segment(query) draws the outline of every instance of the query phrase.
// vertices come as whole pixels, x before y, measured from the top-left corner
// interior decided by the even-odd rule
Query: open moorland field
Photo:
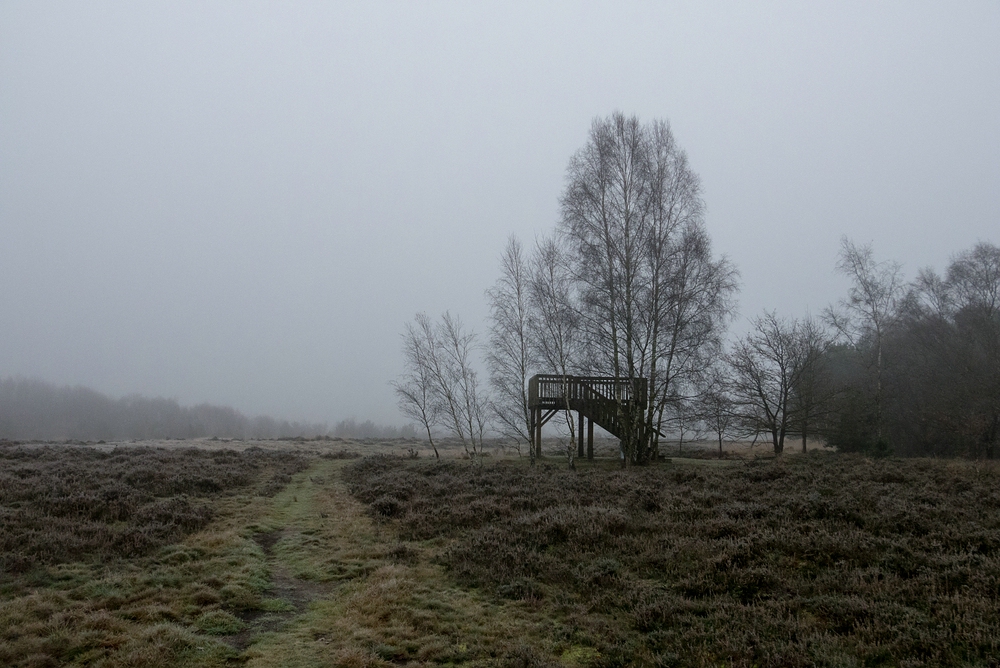
[[[675,459],[623,472],[611,456],[568,469],[564,458],[546,457],[533,469],[509,450],[475,462],[461,459],[452,443],[438,463],[412,442],[326,441],[253,443],[216,441],[92,446],[0,443],[0,666],[611,666],[615,665],[750,666],[995,665],[1000,652],[1000,469],[984,462],[872,459],[821,452],[773,459]]]

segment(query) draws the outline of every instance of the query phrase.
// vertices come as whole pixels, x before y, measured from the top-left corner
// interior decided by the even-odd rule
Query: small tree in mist
[[[730,384],[726,369],[720,364],[716,363],[706,371],[700,384],[700,391],[696,400],[697,412],[706,427],[717,439],[720,459],[724,456],[723,445],[724,437],[730,432],[736,420],[736,408],[730,390]]]
[[[799,321],[780,318],[772,311],[754,319],[752,331],[737,341],[726,358],[731,371],[731,389],[736,407],[745,431],[756,434],[761,432],[769,434],[775,455],[783,452],[786,437],[793,426],[795,417],[793,399],[794,392],[809,367],[810,360],[803,342],[803,326]]]
[[[460,319],[446,312],[436,325],[425,314],[417,314],[413,323],[409,324],[404,335],[404,355],[406,370],[402,379],[395,384],[401,408],[423,417],[416,417],[430,434],[433,425],[440,424],[448,429],[462,444],[467,454],[474,458],[482,454],[484,438],[488,425],[488,398],[480,386],[472,357],[475,346],[475,333],[465,330]]]
[[[537,316],[535,326],[532,330],[532,345],[543,362],[562,377],[562,395],[568,407],[570,398],[570,385],[568,376],[574,372],[581,356],[579,314],[573,303],[572,276],[566,256],[555,241],[550,238],[538,242],[532,259],[530,291],[531,301]],[[576,423],[568,409],[564,414],[569,437],[567,456],[570,469],[575,468],[574,458],[577,438]]]
[[[686,396],[677,396],[669,404],[671,418],[667,423],[672,424],[678,439],[677,448],[678,455],[682,454],[685,438],[689,442],[698,441],[703,435],[704,421],[699,409],[696,399]]]
[[[828,351],[832,342],[827,332],[812,317],[806,317],[799,325],[797,333],[800,370],[797,381],[792,388],[791,397],[792,426],[800,434],[802,453],[807,452],[808,436],[817,434],[820,425],[824,424],[837,391],[831,380],[828,365]]]
[[[482,454],[484,438],[489,419],[489,401],[478,380],[478,375],[473,366],[472,354],[475,347],[476,336],[473,332],[465,330],[460,319],[446,312],[439,325],[439,337],[445,370],[444,379],[453,386],[448,396],[454,396],[454,401],[449,401],[446,409],[456,435],[462,442],[468,454],[474,457]]]
[[[408,323],[403,335],[404,375],[398,380],[393,382],[400,410],[405,416],[416,421],[423,427],[436,458],[441,458],[434,442],[432,431],[441,418],[441,405],[435,391],[435,384],[430,361],[431,349],[435,344],[433,330],[429,320],[425,314],[417,314],[414,323]]]

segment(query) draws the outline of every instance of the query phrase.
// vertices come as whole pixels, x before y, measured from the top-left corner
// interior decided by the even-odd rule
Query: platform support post
[[[534,433],[535,431],[534,445],[536,454],[536,458],[540,458],[542,454],[542,448],[541,444],[542,436],[541,434],[542,430],[541,420],[542,416],[542,408],[535,408]]]
[[[588,417],[587,424],[588,422],[587,437],[587,460],[593,460],[594,456],[594,423],[592,418]]]

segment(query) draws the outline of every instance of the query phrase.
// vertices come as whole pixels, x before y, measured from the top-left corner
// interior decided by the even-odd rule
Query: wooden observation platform
[[[621,438],[623,429],[621,418],[623,412],[633,407],[645,409],[647,405],[648,385],[646,378],[629,379],[625,378],[546,375],[536,375],[528,380],[528,404],[531,422],[532,445],[537,455],[541,455],[541,428],[560,410],[574,411],[578,412],[578,457],[584,457],[584,423],[587,423],[586,455],[589,460],[593,458],[593,428],[595,423],[616,437]]]

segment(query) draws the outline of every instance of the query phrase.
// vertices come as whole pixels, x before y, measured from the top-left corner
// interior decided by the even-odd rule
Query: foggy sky
[[[247,413],[331,423],[349,417],[401,424],[389,382],[401,372],[400,331],[416,311],[458,313],[485,338],[485,291],[497,277],[497,256],[512,231],[527,242],[554,229],[568,158],[585,143],[592,118],[614,112],[667,119],[703,183],[708,227],[717,252],[727,254],[742,272],[741,319],[771,308],[789,316],[816,313],[844,293],[847,283],[833,272],[840,236],[874,244],[878,256],[903,261],[908,278],[983,239],[1000,244],[1000,10],[998,2],[670,3],[314,3],[2,3],[0,7],[0,377],[18,375],[87,386],[117,396],[133,393],[231,405]]]

